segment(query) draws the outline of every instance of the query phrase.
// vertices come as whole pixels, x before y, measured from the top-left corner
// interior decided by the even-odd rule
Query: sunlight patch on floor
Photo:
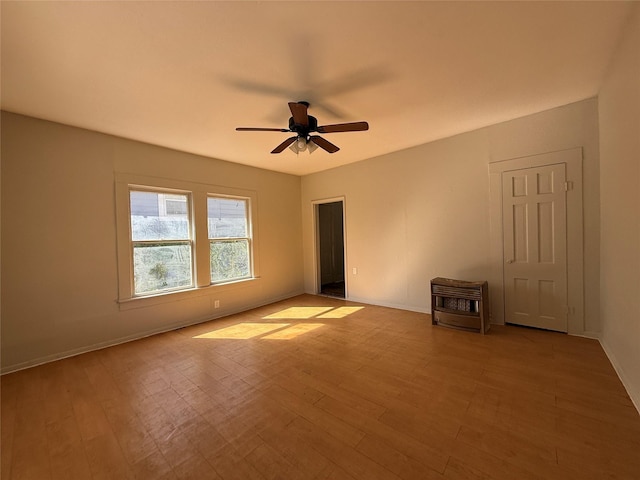
[[[219,339],[249,339],[258,336],[289,326],[291,324],[285,323],[240,323],[235,325],[212,331],[193,337],[194,338]]]
[[[316,318],[343,318],[364,308],[365,307],[359,306],[345,306],[343,307],[339,307],[327,312],[320,315]]]
[[[292,339],[326,325],[322,323],[258,323],[243,322],[201,334],[193,337],[197,339],[250,339],[258,337],[262,339]],[[313,318],[324,319],[337,319],[344,318],[364,308],[360,306],[351,306],[331,307],[323,306],[309,307],[299,306],[297,307],[290,307],[275,313],[262,317],[266,320],[277,319],[300,320]]]
[[[291,307],[269,315],[265,316],[264,319],[306,319],[311,318],[333,309],[333,307],[328,307]]]
[[[317,323],[300,323],[302,324],[293,325],[289,327],[284,329],[262,337],[264,339],[276,339],[285,340],[294,338],[300,335],[304,334],[321,327],[325,324]]]

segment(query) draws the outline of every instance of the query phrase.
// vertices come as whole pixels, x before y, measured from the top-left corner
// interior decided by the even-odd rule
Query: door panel
[[[529,247],[528,246],[528,206],[525,204],[515,204],[512,206],[513,218],[513,253],[512,258],[517,262],[528,262]]]
[[[567,331],[567,276],[565,164],[557,164],[502,173],[503,191],[504,270],[505,286],[505,322],[565,332]]]

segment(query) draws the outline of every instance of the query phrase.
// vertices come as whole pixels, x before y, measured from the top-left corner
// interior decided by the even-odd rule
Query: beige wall
[[[601,257],[602,261],[601,292],[602,343],[636,405],[640,410],[640,291],[640,24],[640,6],[636,6],[635,12],[610,67],[599,96],[601,143]]]
[[[430,311],[429,280],[438,276],[473,280],[491,278],[491,257],[489,163],[497,161],[579,147],[583,148],[584,208],[584,225],[585,317],[573,333],[595,335],[599,330],[599,159],[597,99],[584,101],[350,165],[303,177],[302,194],[305,288],[307,292],[315,292],[313,201],[344,196],[346,208],[346,245],[348,297],[354,300],[421,311]],[[375,141],[375,123],[371,128],[369,141]]]
[[[346,212],[346,252],[349,299],[422,311],[429,311],[428,283],[432,277],[444,276],[474,279],[490,277],[489,162],[583,146],[585,190],[585,333],[598,332],[599,290],[599,210],[597,102],[592,99],[355,164],[300,178],[205,158],[3,112],[2,145],[2,339],[3,371],[233,312],[299,293],[315,291],[312,201],[344,196]],[[144,308],[123,309],[118,305],[114,181],[115,173],[153,176],[254,190],[258,195],[260,280],[246,284],[218,288],[182,300]],[[222,302],[219,311],[211,309],[214,297]]]
[[[301,293],[303,289],[300,196],[300,178],[183,153],[58,124],[2,112],[2,372],[7,371],[132,338],[219,316]],[[118,172],[191,181],[255,191],[258,199],[257,233],[260,280],[204,289],[180,300],[149,307],[121,309],[117,301],[118,293],[114,176]],[[220,300],[220,309],[212,309],[214,299]]]

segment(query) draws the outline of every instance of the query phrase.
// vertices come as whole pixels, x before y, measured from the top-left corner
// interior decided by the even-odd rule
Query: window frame
[[[210,276],[210,281],[211,285],[218,285],[231,282],[241,281],[250,278],[254,277],[253,268],[252,222],[251,209],[251,198],[242,196],[234,195],[208,194],[206,199],[232,199],[244,201],[245,207],[246,236],[242,237],[229,237],[211,238],[207,227],[207,236],[209,248],[211,248],[212,243],[228,243],[240,241],[247,241],[248,251],[249,275],[221,281],[214,281]],[[208,202],[207,204],[207,216],[208,214]],[[211,264],[209,270],[211,272]]]
[[[257,193],[252,190],[164,178],[122,173],[115,173],[116,234],[118,295],[116,301],[121,309],[137,308],[211,293],[211,289],[222,290],[241,288],[251,282],[259,279],[259,270],[257,222]],[[189,195],[187,208],[190,215],[190,229],[192,248],[192,287],[187,287],[156,291],[148,294],[135,294],[133,272],[133,244],[131,233],[131,211],[129,194],[131,190],[184,194]],[[247,226],[250,237],[249,251],[250,265],[250,276],[222,282],[211,283],[210,270],[210,245],[208,235],[208,222],[207,201],[208,197],[234,198],[247,200]]]
[[[194,287],[196,283],[195,278],[195,262],[194,223],[193,219],[192,198],[191,192],[172,189],[133,185],[129,185],[129,239],[131,251],[131,281],[132,297],[145,297],[177,291],[187,290]],[[189,237],[185,239],[143,240],[134,240],[131,227],[131,192],[140,192],[170,195],[180,195],[186,197],[186,214],[188,225],[187,232]],[[159,246],[162,245],[188,245],[190,252],[190,273],[191,281],[189,285],[185,286],[180,286],[140,293],[135,293],[135,250],[136,246]],[[171,214],[166,211],[166,204],[167,198],[162,198],[164,208],[158,210],[166,216],[177,216],[177,214]]]

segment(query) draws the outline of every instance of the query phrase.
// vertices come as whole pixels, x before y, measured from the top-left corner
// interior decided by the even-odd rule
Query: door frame
[[[344,300],[348,299],[348,277],[347,273],[348,269],[347,254],[347,233],[346,210],[346,200],[345,196],[340,196],[323,199],[312,200],[313,241],[313,250],[314,286],[313,290],[315,294],[320,293],[321,287],[320,245],[319,236],[319,205],[340,202],[342,203],[343,231],[343,247],[344,267],[345,289],[345,295]]]
[[[503,217],[502,202],[502,172],[558,164],[566,164],[566,179],[569,186],[566,199],[567,215],[567,273],[568,333],[580,335],[585,333],[584,314],[584,283],[583,176],[582,168],[583,156],[582,147],[493,162],[489,163],[490,195],[490,255],[491,273],[490,284],[491,322],[505,325],[504,271],[503,267],[504,257]]]

